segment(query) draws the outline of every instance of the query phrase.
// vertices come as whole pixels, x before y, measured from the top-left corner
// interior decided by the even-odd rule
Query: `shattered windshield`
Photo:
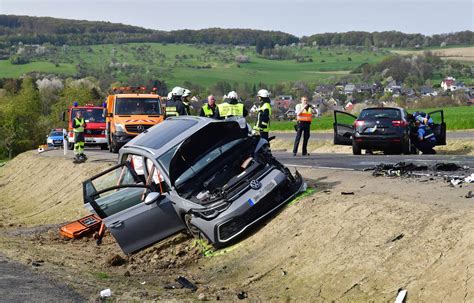
[[[161,114],[161,108],[160,99],[156,98],[116,98],[116,106],[115,110],[117,115],[157,115]]]

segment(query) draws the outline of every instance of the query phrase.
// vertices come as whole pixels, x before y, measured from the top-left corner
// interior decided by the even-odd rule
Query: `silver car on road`
[[[219,121],[206,118],[190,116],[171,118],[147,130],[126,144],[119,152],[119,164],[83,182],[84,200],[86,207],[102,218],[104,223],[125,253],[130,254],[183,230],[187,231],[196,237],[205,239],[216,246],[222,246],[233,240],[253,225],[276,210],[304,189],[304,184],[299,173],[293,174],[272,156],[268,142],[260,137],[251,134],[245,120],[231,120]]]

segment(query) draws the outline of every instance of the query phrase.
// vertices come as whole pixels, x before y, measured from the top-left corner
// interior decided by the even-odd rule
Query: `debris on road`
[[[385,243],[387,243],[394,242],[400,240],[404,237],[404,234],[402,233],[392,238]]]
[[[237,294],[238,299],[242,300],[246,298],[248,298],[248,296],[247,292],[243,291],[242,291],[238,293]]]
[[[182,276],[180,276],[176,279],[176,283],[177,282],[182,285],[183,288],[187,288],[193,291],[193,292],[197,290],[199,288],[191,282],[189,280]]]
[[[460,166],[454,163],[438,163],[432,166],[422,165],[417,165],[412,163],[398,162],[399,163],[391,164],[381,163],[373,167],[364,169],[363,171],[373,171],[372,176],[397,177],[409,178],[413,177],[420,178],[419,182],[426,182],[435,180],[435,177],[442,178],[447,182],[451,183],[451,186],[459,186],[464,182],[474,182],[474,173],[466,177],[466,173],[469,173],[470,168],[467,166]],[[452,173],[456,171],[456,175]],[[421,178],[426,177],[428,178]]]
[[[395,302],[396,303],[404,303],[406,302],[407,290],[401,289],[399,289],[398,292]]]
[[[469,191],[465,196],[465,198],[473,198],[474,197],[474,193],[471,191]]]
[[[109,289],[105,289],[101,291],[100,292],[100,297],[103,298],[111,297],[112,294],[111,289],[107,288]]]
[[[341,195],[354,195],[354,192],[341,192]]]
[[[43,265],[44,261],[42,260],[35,260],[37,261],[32,261],[31,264],[33,267],[39,267]]]

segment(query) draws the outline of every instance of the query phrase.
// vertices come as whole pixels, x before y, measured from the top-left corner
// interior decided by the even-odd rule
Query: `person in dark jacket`
[[[419,150],[424,154],[436,154],[436,152],[433,148],[435,147],[437,142],[436,137],[434,133],[429,125],[424,124],[425,117],[420,116],[416,119],[415,124],[417,128],[417,140],[414,141],[414,144],[418,150]]]
[[[200,116],[204,117],[208,117],[211,118],[215,116],[216,106],[215,102],[215,98],[213,95],[209,95],[207,99],[207,103],[203,105],[200,111]]]
[[[260,105],[258,109],[258,114],[256,124],[254,127],[255,131],[259,132],[261,138],[268,140],[269,136],[270,122],[270,118],[272,113],[270,95],[268,91],[264,89],[258,90],[257,97],[260,101]]]
[[[166,117],[180,116],[188,114],[186,108],[183,103],[182,100],[182,96],[185,91],[186,90],[180,87],[174,87],[170,94],[170,99],[166,101],[165,106],[165,113]]]

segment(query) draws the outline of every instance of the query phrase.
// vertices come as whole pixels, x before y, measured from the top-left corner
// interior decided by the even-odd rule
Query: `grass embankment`
[[[444,120],[447,126],[447,130],[455,130],[474,129],[474,106],[463,106],[459,107],[450,107],[442,108],[444,115]],[[322,131],[327,130],[332,130],[334,119],[333,113],[332,112],[319,118],[314,119],[311,128],[313,130],[318,130]],[[293,131],[295,123],[294,121],[271,121],[271,127],[272,131]],[[439,108],[431,108],[427,109],[408,110],[410,113],[416,111],[430,112],[441,109]],[[352,124],[353,120],[344,117],[342,123]],[[433,118],[435,122],[440,122],[440,115],[433,114]]]

